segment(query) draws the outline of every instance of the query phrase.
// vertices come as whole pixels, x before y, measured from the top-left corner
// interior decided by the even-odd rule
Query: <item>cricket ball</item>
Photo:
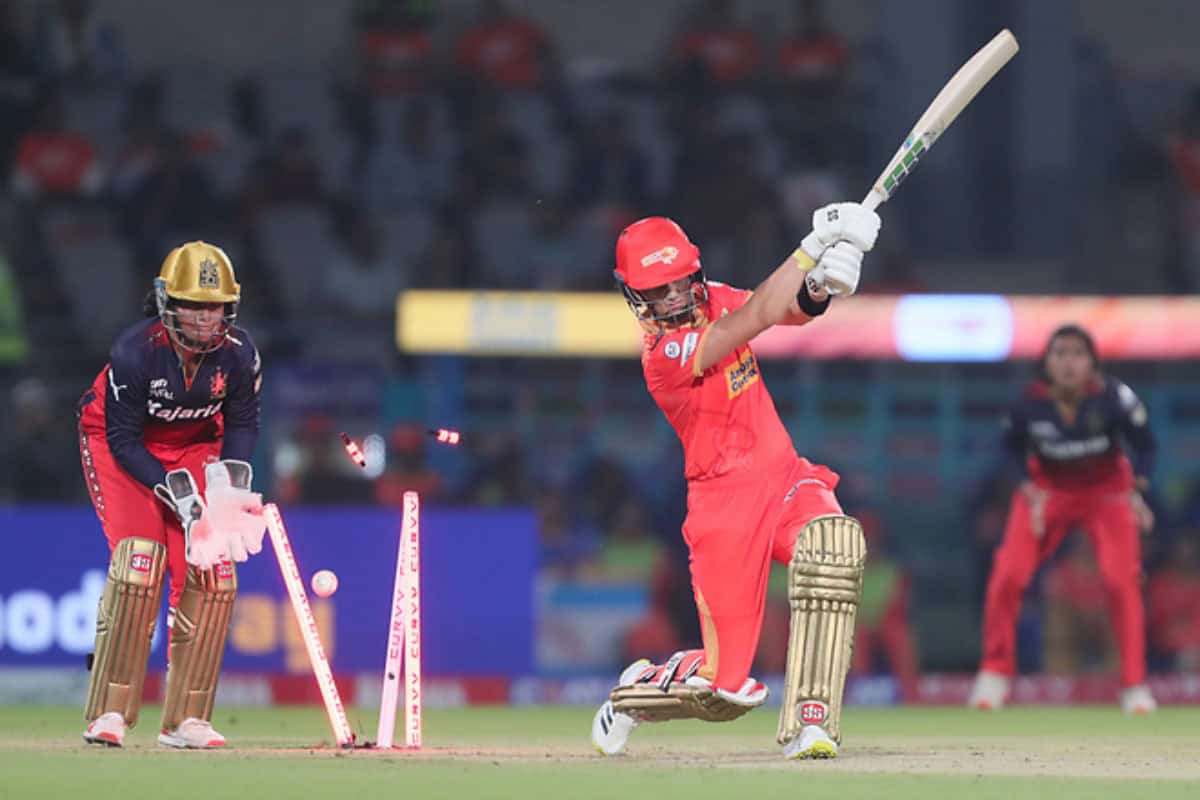
[[[331,570],[323,569],[313,574],[311,581],[311,585],[314,592],[317,596],[323,598],[328,597],[334,594],[338,587],[338,579],[335,573]]]

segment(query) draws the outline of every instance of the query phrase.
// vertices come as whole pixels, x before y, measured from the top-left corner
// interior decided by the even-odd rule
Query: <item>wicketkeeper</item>
[[[260,551],[264,527],[260,496],[251,492],[251,458],[259,428],[261,365],[257,350],[244,330],[235,327],[241,292],[228,257],[220,248],[197,240],[175,249],[166,258],[147,301],[147,318],[122,332],[113,344],[108,362],[79,402],[79,441],[85,480],[112,553],[100,607],[85,717],[89,723],[83,735],[86,742],[121,746],[127,727],[135,726],[165,577],[169,573],[169,641],[166,695],[159,744],[182,748],[213,748],[226,742],[209,722],[237,585],[233,563]]]

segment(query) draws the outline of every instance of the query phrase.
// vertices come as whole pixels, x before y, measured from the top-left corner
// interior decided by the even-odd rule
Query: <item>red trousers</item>
[[[1141,554],[1137,521],[1127,493],[1104,490],[1049,491],[1043,505],[1043,536],[1035,537],[1030,499],[1020,489],[1014,494],[1002,543],[995,556],[987,591],[983,627],[983,656],[980,669],[1007,675],[1015,673],[1015,631],[1023,594],[1038,566],[1055,551],[1069,531],[1077,525],[1084,529],[1094,549],[1121,660],[1121,686],[1128,687],[1145,682],[1145,624],[1141,585]]]
[[[166,545],[169,577],[169,603],[172,608],[176,606],[185,584],[187,571],[184,535],[176,514],[154,495],[153,491],[135,479],[118,464],[111,454],[104,432],[80,432],[80,449],[85,481],[111,551],[123,538],[136,537],[156,541]],[[219,458],[221,442],[202,442],[183,446],[169,446],[147,442],[147,449],[160,460],[168,471],[183,467],[189,470],[200,491],[204,491],[204,465],[208,460]]]
[[[705,665],[701,672],[715,673],[714,685],[736,693],[748,677],[762,627],[770,562],[790,563],[798,535],[806,523],[818,516],[843,514],[833,491],[840,478],[826,467],[798,458],[790,472],[735,483],[727,480],[694,483],[689,486],[687,518],[682,531],[689,548],[693,588],[699,612],[705,651]]]

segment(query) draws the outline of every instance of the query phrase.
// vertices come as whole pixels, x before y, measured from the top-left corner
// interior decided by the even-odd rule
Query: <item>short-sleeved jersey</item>
[[[234,327],[222,347],[205,355],[192,381],[185,381],[180,361],[160,320],[156,316],[137,323],[119,334],[111,350],[109,360],[79,403],[80,430],[86,434],[104,433],[115,460],[138,481],[150,487],[163,481],[166,473],[160,461],[146,448],[148,444],[180,447],[203,442],[222,442],[222,457],[249,461],[257,439],[260,412],[261,360],[246,331]]]
[[[1062,418],[1045,382],[1032,382],[1011,410],[1006,423],[1006,443],[1012,455],[1038,485],[1056,489],[1111,488],[1115,490],[1132,488],[1134,476],[1148,480],[1153,466],[1155,443],[1148,425],[1146,408],[1129,386],[1108,376],[1100,376],[1088,389],[1073,420],[1067,422]]]
[[[797,458],[791,439],[780,419],[762,379],[757,359],[748,344],[736,349],[717,364],[699,375],[696,357],[709,322],[697,327],[689,327],[660,334],[646,334],[643,344],[642,365],[649,392],[679,436],[685,453],[685,476],[689,482],[759,477],[767,470],[789,470]],[[751,293],[715,282],[708,282],[707,320],[714,320],[744,304]]]

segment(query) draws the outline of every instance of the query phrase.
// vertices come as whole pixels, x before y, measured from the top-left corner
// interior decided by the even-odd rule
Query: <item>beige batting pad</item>
[[[788,573],[788,590],[791,609],[791,621],[783,702],[778,731],[778,740],[781,745],[798,735],[804,724],[820,724],[834,741],[840,742],[840,720],[846,677],[851,661],[856,613],[861,597],[866,545],[861,525],[854,517],[826,516],[811,520],[799,534]]]

